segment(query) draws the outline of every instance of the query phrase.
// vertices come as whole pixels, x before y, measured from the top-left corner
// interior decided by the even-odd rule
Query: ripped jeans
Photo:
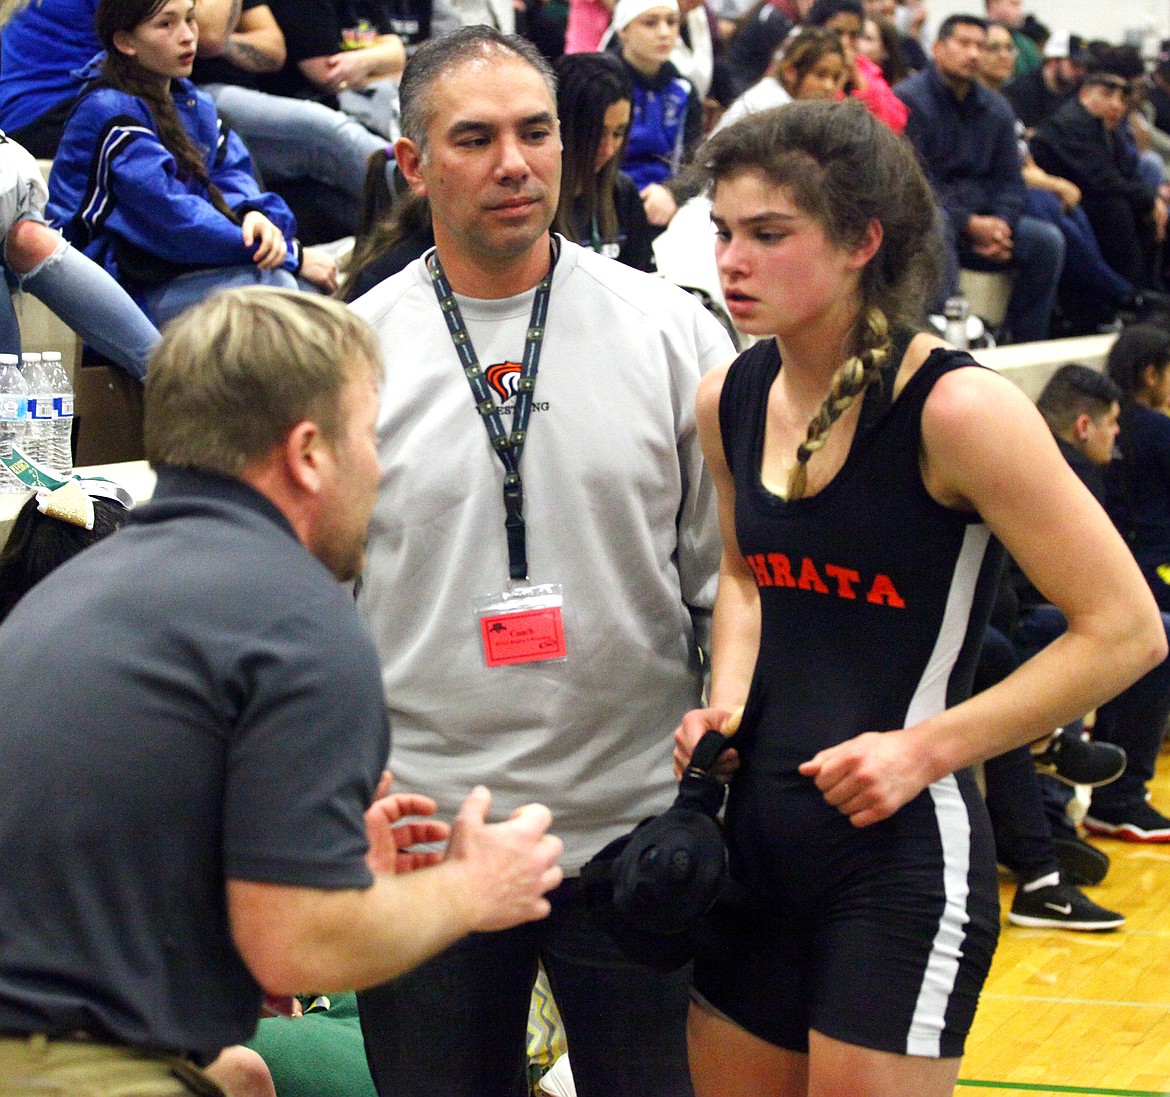
[[[125,290],[102,268],[62,239],[53,254],[22,275],[5,266],[6,277],[0,281],[0,353],[21,353],[20,331],[10,291],[16,288],[32,293],[81,336],[84,342],[140,380],[145,379],[147,358],[160,338],[158,331]]]

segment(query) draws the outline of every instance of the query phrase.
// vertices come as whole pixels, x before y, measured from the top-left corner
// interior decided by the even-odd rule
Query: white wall
[[[1101,38],[1117,43],[1124,42],[1129,35],[1149,36],[1151,43],[1155,39],[1170,38],[1170,0],[1113,0],[1109,4],[1098,0],[1025,0],[1024,9],[1052,29],[1067,29],[1088,38]],[[960,12],[984,15],[985,11],[983,0],[926,0],[928,11],[928,27],[931,33],[946,16]]]

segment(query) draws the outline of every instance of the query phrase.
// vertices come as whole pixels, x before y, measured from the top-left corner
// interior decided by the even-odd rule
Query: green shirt
[[[1042,62],[1040,51],[1035,41],[1020,31],[1012,29],[1011,34],[1018,51],[1015,63],[1014,72],[1017,76],[1035,69],[1039,68]]]

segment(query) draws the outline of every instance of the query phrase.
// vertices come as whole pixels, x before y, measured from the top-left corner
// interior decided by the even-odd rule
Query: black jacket
[[[1030,145],[1035,162],[1045,171],[1071,181],[1079,187],[1088,203],[1113,195],[1123,196],[1140,217],[1152,211],[1157,193],[1156,188],[1137,175],[1137,152],[1126,138],[1122,126],[1112,133],[1075,98],[1069,100],[1035,130]]]

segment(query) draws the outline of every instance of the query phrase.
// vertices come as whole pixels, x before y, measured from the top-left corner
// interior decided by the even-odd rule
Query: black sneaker
[[[1027,893],[1022,886],[1017,889],[1008,917],[1009,923],[1030,927],[1059,928],[1083,931],[1098,931],[1115,929],[1125,924],[1124,916],[1099,906],[1082,893],[1075,885],[1063,882],[1043,887]]]
[[[1088,815],[1082,821],[1086,831],[1094,835],[1110,837],[1126,841],[1144,843],[1170,843],[1170,820],[1146,802],[1142,801],[1125,810],[1122,815],[1114,817],[1107,813]]]
[[[1058,729],[1042,753],[1032,755],[1037,769],[1067,784],[1097,787],[1113,782],[1123,773],[1126,763],[1126,755],[1123,749],[1113,744],[1092,741],[1073,732]]]
[[[1079,837],[1061,837],[1054,836],[1052,842],[1062,878],[1077,886],[1089,886],[1099,884],[1106,876],[1110,863],[1108,855]]]

